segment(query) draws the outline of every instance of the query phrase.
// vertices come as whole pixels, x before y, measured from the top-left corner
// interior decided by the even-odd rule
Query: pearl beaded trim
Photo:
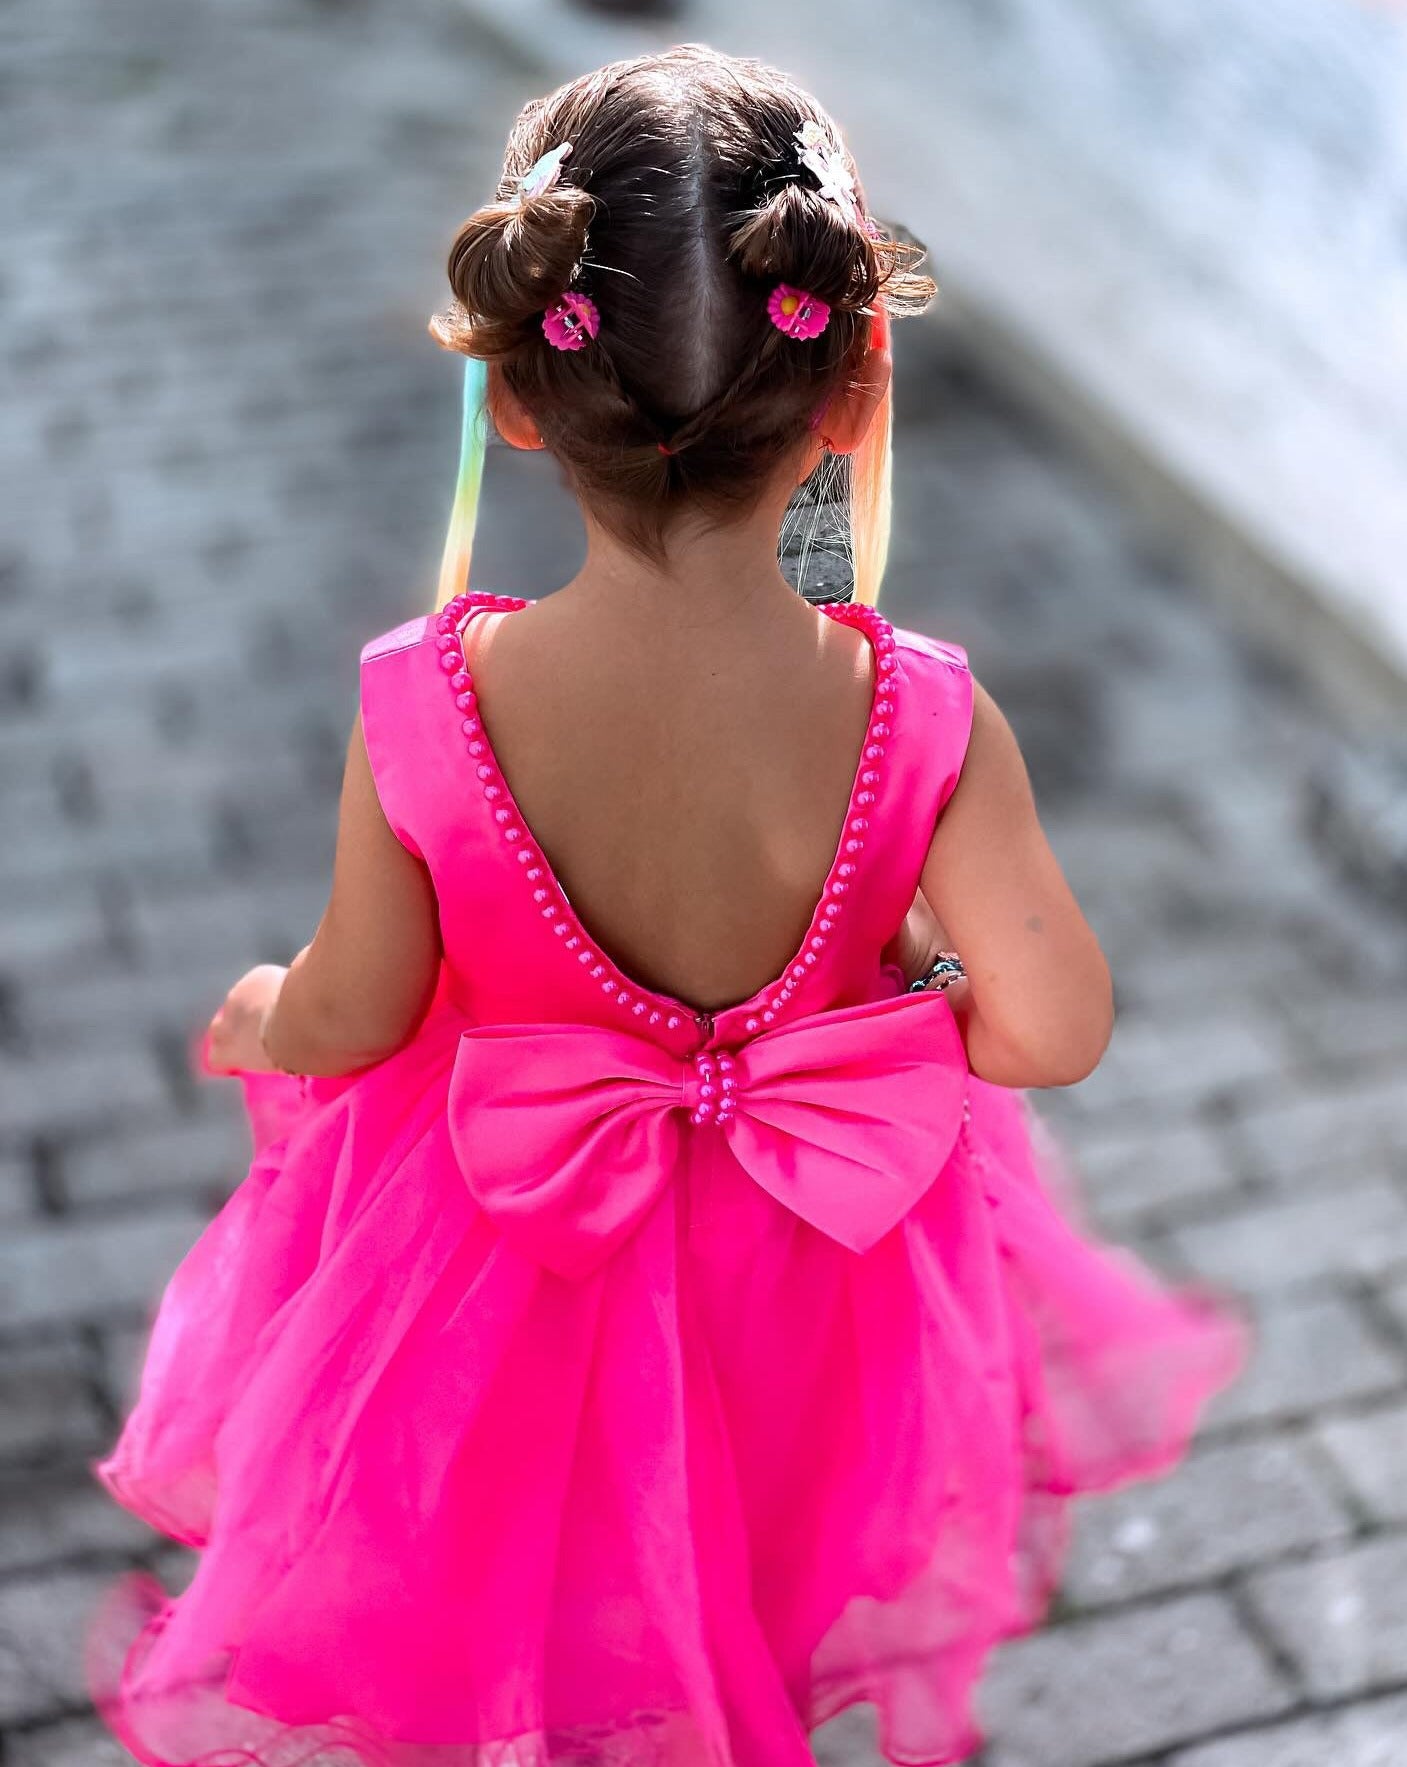
[[[491,748],[479,714],[476,691],[464,655],[461,630],[467,614],[477,610],[516,611],[529,605],[527,598],[476,591],[455,596],[432,621],[440,667],[461,720],[460,729],[485,800],[503,841],[511,848],[539,912],[563,946],[622,1013],[650,1027],[676,1031],[682,1024],[706,1021],[711,1035],[714,1017],[746,1011],[742,1029],[752,1036],[775,1022],[819,963],[843,915],[883,782],[883,765],[894,727],[899,668],[892,626],[873,606],[852,603],[824,604],[821,611],[835,621],[862,629],[874,649],[876,670],[870,713],[838,847],[802,945],[780,976],[742,1003],[699,1015],[685,1004],[631,982],[605,953],[594,947],[521,815]],[[691,1121],[729,1121],[734,1086],[720,1050],[717,1073],[701,1078]]]

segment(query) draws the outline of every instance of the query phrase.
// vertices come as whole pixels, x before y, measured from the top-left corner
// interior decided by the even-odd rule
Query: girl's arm
[[[1070,889],[1040,825],[1025,764],[1009,724],[987,692],[974,681],[973,724],[959,781],[940,817],[921,877],[921,892],[935,914],[945,938],[961,955],[967,978],[947,991],[966,1044],[970,1068],[981,1078],[1013,1088],[1069,1085],[1089,1075],[1105,1051],[1113,1025],[1112,985],[1106,960]]]
[[[436,900],[428,870],[400,842],[387,822],[374,786],[359,716],[349,742],[329,903],[313,938],[287,970],[262,964],[237,982],[210,1028],[208,1048],[211,1068],[267,1069],[271,1064],[295,1073],[332,1076],[354,1072],[392,1054],[408,1040],[430,1006],[442,959]]]

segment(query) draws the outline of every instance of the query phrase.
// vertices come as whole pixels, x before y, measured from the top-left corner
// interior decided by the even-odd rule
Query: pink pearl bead
[[[875,712],[878,717],[885,718],[891,716],[894,710],[894,702],[889,699],[882,699],[875,704]]]
[[[447,611],[439,615],[435,622],[435,631],[440,634],[450,634],[454,632],[456,621]]]
[[[608,978],[601,982],[601,989],[604,994],[610,995],[614,995],[616,989],[616,985],[612,979]]]
[[[471,736],[471,740],[467,743],[467,751],[471,756],[480,757],[486,753],[486,746],[483,741],[473,734],[478,729],[478,719],[466,719],[463,726],[465,733]]]
[[[494,811],[495,820],[504,828],[512,821],[513,812],[503,805]]]
[[[863,842],[855,838],[851,838],[844,843],[844,851],[852,855],[857,854],[863,849]]]
[[[882,741],[887,740],[892,733],[891,728],[887,723],[878,722],[873,726],[872,733],[877,740]]]
[[[443,635],[436,638],[437,649],[443,654],[451,654],[460,649],[457,638],[452,635]]]
[[[761,1028],[761,1020],[755,1016],[751,1016],[745,1020],[745,1030],[750,1034],[756,1034]]]
[[[860,773],[860,782],[862,786],[872,786],[878,783],[881,776],[877,769],[868,768]]]
[[[470,675],[462,668],[450,677],[449,685],[456,694],[469,690],[472,684]]]
[[[577,950],[580,945],[580,939],[574,935],[567,939],[566,944],[566,948],[573,951]]]
[[[439,659],[440,665],[445,672],[458,671],[462,672],[462,659],[456,652],[450,651],[442,654]],[[451,686],[455,685],[452,679]]]
[[[589,949],[583,949],[578,956],[578,962],[584,965],[590,965],[594,960],[594,953]]]
[[[537,855],[531,847],[524,847],[518,851],[516,856],[519,863],[528,866],[535,862]]]
[[[774,1022],[775,1014],[772,1010],[764,1010],[761,1015],[762,1020],[764,1025],[769,1025]]]
[[[856,800],[858,806],[866,808],[871,807],[876,801],[875,793],[871,790],[865,790],[858,794]]]
[[[661,1022],[663,1016],[661,1012],[657,1010],[651,1010],[648,1019],[648,1023],[652,1026],[656,1025]]]
[[[456,705],[461,711],[470,712],[477,706],[477,693],[472,689],[467,689],[456,694]]]
[[[495,771],[493,765],[487,762],[481,762],[476,768],[476,775],[482,781],[489,781],[493,779]]]
[[[604,975],[604,967],[598,963],[593,965],[590,971],[591,979],[598,979]]]
[[[677,1015],[670,1014],[666,1021],[667,1028],[671,1030],[677,1029],[681,1021]]]
[[[512,844],[522,840],[525,831],[518,824],[503,829],[504,839]]]
[[[553,931],[555,936],[564,937],[569,931],[569,924],[564,920],[558,919],[553,925]]]
[[[856,869],[855,864],[848,862],[844,862],[838,867],[837,876],[842,879],[848,879],[854,876]]]
[[[882,655],[878,658],[877,667],[880,674],[886,677],[893,674],[898,666],[897,658],[892,655]]]
[[[546,888],[538,887],[532,893],[532,897],[535,903],[542,903],[549,899],[550,892]]]
[[[637,1002],[632,1009],[632,1015],[638,1018],[644,1015],[648,1010],[645,1002]]]
[[[802,959],[803,963],[808,969],[814,967],[818,960],[817,954],[815,950],[809,950]]]
[[[869,822],[865,816],[857,816],[851,819],[849,827],[853,834],[863,834],[868,830]]]
[[[631,1002],[632,997],[628,991],[624,989],[619,989],[616,994],[617,1003],[623,1006],[628,1006]]]
[[[524,874],[528,881],[536,881],[544,875],[542,868],[534,865],[529,867]]]
[[[701,1100],[712,1100],[716,1095],[716,1089],[712,1084],[705,1082],[698,1087],[698,1094]]]

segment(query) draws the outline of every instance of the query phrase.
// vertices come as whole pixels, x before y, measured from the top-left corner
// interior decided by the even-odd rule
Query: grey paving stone
[[[1122,1125],[1105,1125],[1097,1118],[1092,1125],[1082,1125],[1073,1139],[1077,1166],[1097,1218],[1111,1229],[1173,1219],[1211,1200],[1234,1197],[1240,1183],[1238,1170],[1221,1131],[1194,1119],[1151,1128]]]
[[[0,1723],[26,1723],[65,1716],[86,1698],[82,1678],[81,1645],[92,1609],[112,1577],[112,1572],[74,1570],[37,1573],[0,1582]]]
[[[137,1398],[142,1366],[150,1336],[149,1324],[106,1327],[101,1334],[101,1360],[104,1389],[116,1411],[124,1417]]]
[[[1407,1664],[1407,1534],[1376,1538],[1300,1564],[1272,1568],[1253,1575],[1246,1584],[1247,1594],[1265,1624],[1291,1658],[1310,1696],[1320,1700],[1401,1686]]]
[[[114,1132],[65,1148],[62,1157],[62,1187],[69,1205],[80,1210],[89,1204],[144,1197],[175,1196],[195,1198],[230,1189],[246,1174],[250,1157],[248,1132],[230,1113],[171,1120],[149,1128]]]
[[[1257,1175],[1285,1184],[1300,1184],[1334,1192],[1365,1167],[1384,1168],[1392,1162],[1407,1163],[1407,1113],[1404,1109],[1403,1066],[1398,1064],[1352,1077],[1317,1078],[1311,1088],[1279,1089],[1263,1100],[1248,1102],[1228,1126],[1243,1144],[1248,1164]],[[1400,998],[1387,1004],[1395,1016],[1407,1017]]]
[[[1338,1293],[1312,1293],[1264,1303],[1255,1315],[1251,1362],[1242,1378],[1213,1401],[1208,1413],[1208,1424],[1236,1424],[1307,1415],[1342,1402],[1401,1392],[1407,1380],[1407,1363],[1371,1329],[1362,1311]]]
[[[1374,1699],[1342,1711],[1297,1719],[1174,1754],[1167,1767],[1401,1767],[1407,1742],[1407,1698]]]
[[[1381,1287],[1378,1292],[1382,1303],[1390,1317],[1395,1321],[1404,1341],[1407,1341],[1407,1280],[1389,1282]]]
[[[1297,1549],[1346,1537],[1352,1523],[1312,1464],[1287,1441],[1258,1439],[1203,1448],[1166,1478],[1127,1489],[1079,1507],[1075,1541],[1063,1592],[1072,1603],[1088,1608],[1116,1600],[1203,1583]]]
[[[1199,1593],[1136,1609],[1069,1623],[1002,1648],[982,1691],[981,1710],[992,1740],[988,1754],[991,1767],[1096,1767],[1201,1738],[1233,1724],[1283,1713],[1294,1698],[1263,1651],[1241,1627],[1229,1603],[1217,1595]]]
[[[0,1154],[0,1227],[32,1218],[38,1212],[38,1192],[33,1170],[33,1161],[27,1154]]]
[[[69,1720],[15,1734],[7,1741],[6,1767],[129,1767],[135,1759],[112,1738],[98,1721],[94,1720]]]
[[[1359,1501],[1378,1520],[1385,1523],[1407,1522],[1407,1400],[1390,1406],[1353,1415],[1326,1419],[1317,1426],[1317,1435]]]
[[[169,1094],[159,1063],[151,1050],[134,1039],[127,1043],[87,1049],[31,1049],[23,1059],[0,1056],[0,1139],[13,1142],[39,1134],[53,1135],[85,1127],[102,1127],[124,1120],[137,1120],[169,1104]]]
[[[92,1221],[62,1220],[19,1231],[0,1242],[0,1330],[92,1319],[148,1308],[208,1220],[207,1211],[171,1201],[159,1212]]]
[[[1407,1193],[1386,1178],[1344,1180],[1320,1190],[1246,1203],[1216,1219],[1173,1230],[1173,1243],[1192,1268],[1210,1279],[1257,1291],[1272,1291],[1332,1276],[1371,1277],[1402,1264],[1407,1252]]]
[[[88,1451],[99,1445],[104,1424],[95,1401],[88,1354],[76,1337],[65,1336],[46,1342],[6,1345],[0,1355],[0,1460],[30,1460]]]
[[[62,1474],[9,1473],[0,1480],[0,1575],[38,1570],[56,1560],[92,1555],[125,1555],[150,1547],[155,1538],[151,1530],[110,1498],[85,1469],[73,1469]]]
[[[1184,1111],[1205,1098],[1218,1096],[1277,1073],[1287,1059],[1282,1032],[1273,1014],[1252,1009],[1227,1007],[1213,1015],[1202,1011],[1177,1019],[1167,1015],[1143,1018],[1121,1015],[1103,1061],[1081,1088],[1086,1108],[1115,1107],[1122,1111],[1175,1100]]]

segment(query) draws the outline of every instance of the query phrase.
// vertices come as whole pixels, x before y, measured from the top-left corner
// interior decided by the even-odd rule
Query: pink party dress
[[[1078,1225],[1058,1153],[1022,1094],[972,1077],[946,997],[910,991],[880,956],[911,905],[935,821],[958,779],[970,727],[973,685],[962,648],[894,627],[866,606],[825,610],[868,635],[877,665],[868,731],[834,860],[804,940],[776,982],[729,1009],[700,1014],[624,974],[575,913],[497,764],[461,648],[466,619],[525,600],[476,592],[367,644],[360,673],[366,749],[389,824],[434,878],[445,954],[434,1006],[406,1047],[352,1077],[242,1076],[256,1150],[251,1169],[172,1275],[153,1318],[137,1400],[97,1476],[119,1504],[199,1550],[192,1582],[174,1599],[145,1571],[116,1579],[91,1614],[85,1650],[90,1690],[112,1730],[141,1763],[329,1767],[804,1767],[810,1730],[855,1701],[874,1703],[883,1753],[904,1767],[958,1761],[979,1744],[970,1695],[991,1645],[1040,1621],[1061,1564],[1070,1496],[1165,1471],[1183,1454],[1205,1401],[1241,1369],[1247,1328],[1237,1305],[1210,1291],[1176,1290]]]

